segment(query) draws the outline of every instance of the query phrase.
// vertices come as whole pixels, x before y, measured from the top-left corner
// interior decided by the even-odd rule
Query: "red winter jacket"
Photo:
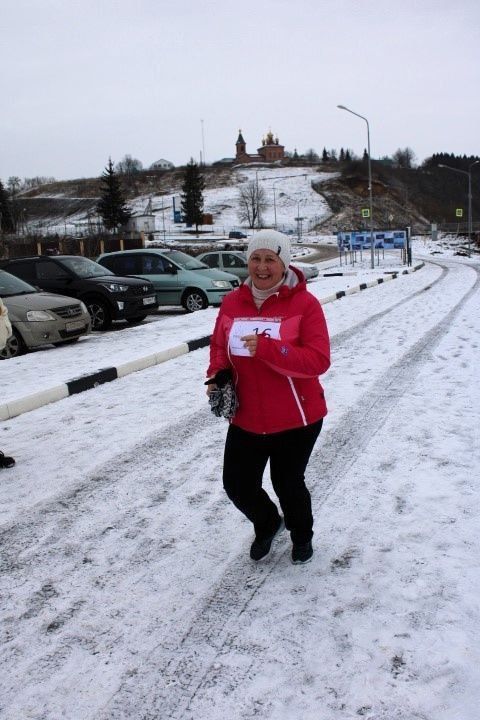
[[[307,291],[304,276],[293,267],[288,275],[289,285],[281,286],[279,292],[266,299],[258,311],[248,281],[225,297],[220,308],[210,346],[210,363],[207,373],[208,378],[223,368],[233,368],[239,407],[231,422],[245,430],[258,434],[273,433],[314,423],[327,414],[323,390],[317,377],[330,367],[330,349],[328,332],[322,308],[317,299]],[[259,338],[255,357],[235,354],[235,344],[238,348],[243,344],[235,340],[235,334],[242,334],[257,331]],[[254,320],[246,333],[244,325],[238,329],[238,323],[245,319]]]

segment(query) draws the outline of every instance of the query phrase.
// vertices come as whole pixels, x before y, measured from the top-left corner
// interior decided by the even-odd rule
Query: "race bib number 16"
[[[263,335],[275,339],[280,339],[280,327],[281,321],[276,319],[266,319],[258,318],[250,319],[236,319],[231,328],[229,338],[229,347],[231,355],[244,356],[250,356],[250,354],[244,346],[244,342],[240,339],[247,335],[254,335],[252,334]]]

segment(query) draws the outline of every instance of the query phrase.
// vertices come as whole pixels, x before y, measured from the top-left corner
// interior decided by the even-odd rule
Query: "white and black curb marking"
[[[49,404],[96,387],[103,384],[162,363],[201,348],[207,347],[210,342],[210,336],[204,336],[167,349],[123,364],[117,367],[104,368],[90,374],[84,375],[52,388],[0,405],[0,420],[7,420]],[[421,263],[410,269],[389,273],[386,277],[377,279],[346,290],[339,291],[325,298],[320,299],[320,303],[324,305],[328,303],[394,279],[401,275],[409,274],[423,267],[425,263]]]
[[[418,270],[425,266],[423,262],[411,268],[399,272],[394,271],[390,272],[384,277],[373,280],[335,293],[325,298],[320,299],[320,303],[323,305],[341,298],[384,283],[391,280],[395,279],[399,276],[409,274]],[[335,273],[336,276],[345,274],[346,275],[351,273]],[[329,276],[327,273],[325,276]]]

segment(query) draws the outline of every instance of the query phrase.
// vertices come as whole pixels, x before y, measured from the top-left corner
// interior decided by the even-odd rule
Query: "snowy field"
[[[203,384],[208,351],[201,350],[3,422],[1,448],[18,459],[14,469],[2,471],[0,488],[1,586],[0,717],[4,720],[359,720],[477,720],[480,703],[480,542],[478,349],[480,344],[479,263],[447,252],[433,256],[428,245],[416,244],[413,263],[426,262],[421,270],[323,306],[332,338],[332,367],[323,379],[330,411],[307,472],[315,514],[314,559],[306,567],[291,565],[288,535],[279,536],[270,559],[257,565],[248,558],[251,527],[226,499],[221,484],[222,450],[227,424],[209,413]],[[170,310],[138,326],[82,339],[77,347],[46,350],[1,363],[2,393],[11,398],[211,332],[216,309],[190,315]],[[309,289],[320,298],[377,274],[357,264],[354,275],[310,281]]]

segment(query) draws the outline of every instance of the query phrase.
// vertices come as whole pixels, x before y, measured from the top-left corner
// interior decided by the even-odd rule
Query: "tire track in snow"
[[[322,503],[334,488],[338,479],[345,475],[383,424],[411,383],[416,371],[428,360],[432,350],[439,342],[464,304],[480,289],[480,273],[477,267],[470,266],[475,272],[477,277],[472,287],[461,297],[444,317],[428,331],[396,362],[376,380],[375,386],[362,395],[351,410],[344,414],[336,426],[323,432],[319,462],[321,473],[325,481],[318,496]],[[348,330],[341,342],[350,338]],[[361,323],[359,328],[365,324]]]
[[[228,693],[253,672],[256,662],[261,660],[261,651],[253,647],[244,648],[236,635],[235,625],[251,601],[280,563],[285,564],[290,549],[280,553],[267,564],[250,567],[243,558],[237,558],[229,567],[215,586],[169,658],[160,643],[146,659],[148,671],[158,678],[158,685],[141,698],[142,720],[194,720],[194,715],[189,714],[191,705],[204,689],[214,683],[218,692],[223,686]],[[475,283],[433,327],[425,333],[385,372],[377,379],[375,387],[371,388],[356,401],[355,406],[340,418],[335,427],[324,432],[319,452],[312,456],[311,466],[323,480],[313,489],[312,498],[317,512],[325,500],[334,490],[383,424],[409,386],[413,373],[427,361],[431,350],[440,340],[465,302],[480,288],[480,275],[477,268],[473,268],[477,275]],[[128,681],[101,716],[101,720],[125,720],[139,709],[139,699]],[[340,346],[384,316],[425,292],[424,288],[336,337],[336,344]],[[233,647],[237,657],[228,656],[234,666],[227,670],[221,661],[226,647]],[[442,274],[430,287],[448,278],[450,267],[438,263],[442,268]]]
[[[439,266],[442,270],[441,275],[426,286],[419,289],[405,296],[400,300],[387,308],[370,316],[357,324],[352,328],[336,334],[332,339],[331,344],[332,349],[341,346],[343,343],[370,326],[399,307],[406,304],[412,300],[430,290],[439,283],[443,281],[449,271],[448,267],[438,262],[432,262],[431,264]]]

